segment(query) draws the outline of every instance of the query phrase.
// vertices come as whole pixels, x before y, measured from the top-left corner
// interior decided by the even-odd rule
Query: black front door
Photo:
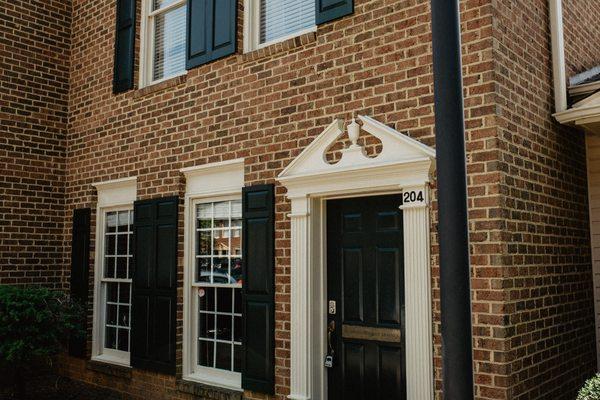
[[[402,216],[400,195],[390,195],[327,201],[327,252],[328,328],[332,365],[328,370],[328,399],[333,400],[406,399],[404,336],[404,281]]]

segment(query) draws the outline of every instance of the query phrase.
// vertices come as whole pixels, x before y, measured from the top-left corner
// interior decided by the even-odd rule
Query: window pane
[[[197,206],[197,217],[199,225],[198,228],[212,228],[212,203],[204,203]]]
[[[198,347],[198,364],[202,366],[214,367],[214,362],[213,364],[214,356],[214,343],[210,341],[206,341],[200,340]]]
[[[104,277],[107,278],[114,278],[115,276],[115,265],[116,261],[115,257],[110,257],[106,256],[104,260],[104,265],[105,263],[104,270]]]
[[[118,217],[118,232],[123,233],[128,232],[129,230],[129,211],[122,211],[124,212],[119,212]]]
[[[242,201],[240,200],[233,200],[235,201],[231,201],[231,217],[232,221],[235,220],[239,222],[239,225],[235,225],[237,226],[241,226],[242,210]]]
[[[265,43],[300,31],[311,27],[315,25],[315,4],[314,0],[260,0],[260,44]]]
[[[232,370],[231,359],[231,344],[225,343],[217,343],[217,349],[216,354],[215,367],[219,369]]]
[[[232,313],[232,303],[233,289],[223,288],[217,288],[217,311],[223,313]]]
[[[117,305],[107,304],[106,309],[106,324],[109,325],[116,325],[117,323]]]
[[[154,61],[153,80],[156,80],[175,75],[185,70],[185,63],[186,5],[182,6],[155,16],[155,25],[154,52],[153,59]]]
[[[233,368],[235,372],[241,372],[242,362],[242,346],[240,345],[235,345],[234,348],[234,368]]]
[[[116,253],[116,236],[114,235],[107,235],[106,238],[105,243],[106,241],[105,248],[105,255],[115,255]]]
[[[116,260],[116,277],[120,279],[127,279],[127,266],[128,258],[126,257],[118,257]]]
[[[202,282],[210,282],[211,280],[211,258],[200,258],[198,259],[197,260],[197,281]]]
[[[108,233],[112,233],[116,232],[117,220],[117,213],[113,212],[106,214],[106,232]]]
[[[118,302],[118,288],[117,284],[109,284],[111,283],[107,284],[107,301],[115,303]]]
[[[240,317],[234,317],[234,325],[233,340],[236,342],[241,342],[242,334],[242,318]]]
[[[218,228],[229,227],[229,212],[230,202],[219,202],[214,204],[214,227]]]
[[[230,235],[231,237],[231,242],[230,255],[234,255],[241,256],[241,229],[233,229]]]
[[[243,273],[242,266],[242,262],[241,258],[234,258],[232,259],[231,260],[231,280],[238,284],[242,284],[243,278],[242,271]]]
[[[117,255],[127,255],[128,253],[128,239],[129,235],[125,234],[118,234],[117,237]]]
[[[215,332],[214,323],[214,314],[209,314],[201,313],[199,316],[199,338],[214,339]]]
[[[153,10],[157,10],[164,7],[169,6],[169,5],[174,3],[179,0],[153,0]]]
[[[120,283],[119,286],[119,302],[123,304],[130,304],[130,286],[132,286],[128,283]]]
[[[124,305],[119,305],[119,313],[118,311],[119,316],[118,325],[122,327],[129,327],[129,307]]]
[[[107,326],[105,333],[105,347],[111,349],[116,349],[116,328],[108,327]]]
[[[216,332],[217,336],[217,339],[229,341],[233,340],[232,339],[232,317],[228,315],[217,315],[217,328]]]
[[[241,293],[241,289],[237,288],[235,289],[234,290],[234,313],[239,314],[241,315],[242,311],[242,303],[241,299],[242,299]]]
[[[214,295],[217,288],[199,288],[199,310],[204,311],[208,311],[212,312],[215,311],[214,304]]]
[[[118,332],[118,349],[122,351],[129,351],[129,330],[127,329],[119,329]]]
[[[198,232],[198,255],[210,255],[212,251],[211,246],[211,232],[209,231],[202,231]]]

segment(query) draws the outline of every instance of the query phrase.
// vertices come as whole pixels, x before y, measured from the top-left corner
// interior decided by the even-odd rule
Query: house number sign
[[[403,205],[425,205],[427,201],[426,195],[423,189],[417,190],[406,190],[402,192],[402,197]]]

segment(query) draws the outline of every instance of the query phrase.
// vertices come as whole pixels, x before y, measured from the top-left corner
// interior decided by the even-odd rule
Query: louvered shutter
[[[140,201],[134,203],[134,270],[132,284],[131,363],[133,367],[175,375],[177,276],[178,201],[177,197],[164,198]]]
[[[232,54],[236,52],[237,9],[235,0],[187,0],[187,35],[186,58],[186,68],[190,69]]]
[[[90,246],[90,232],[91,208],[74,209],[72,224],[71,259],[70,294],[72,299],[84,306],[87,312],[87,305],[89,284],[88,280],[89,272]],[[86,358],[86,344],[87,340],[85,334],[78,336],[71,336],[69,342],[69,355],[81,358]],[[85,332],[87,327],[85,316],[80,323],[80,328]]]
[[[113,79],[113,92],[118,93],[126,91],[133,88],[134,72],[135,31],[136,0],[117,0],[116,13],[116,24]]]
[[[274,256],[274,185],[260,185],[243,188],[243,248],[244,278],[243,283],[244,356],[242,376],[242,385],[244,389],[272,394],[274,390]]]
[[[354,1],[352,0],[316,0],[316,23],[320,24],[328,22],[345,16],[353,13]]]

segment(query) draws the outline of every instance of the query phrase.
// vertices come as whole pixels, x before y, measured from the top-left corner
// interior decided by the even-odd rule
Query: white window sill
[[[125,357],[114,354],[101,354],[91,358],[92,361],[100,362],[130,368],[130,361],[128,357]]]
[[[261,44],[255,43],[250,44],[244,49],[244,53],[250,53],[254,51],[263,49],[279,43],[281,43],[309,33],[313,33],[317,32],[318,26],[314,24],[314,26],[295,32]]]
[[[158,92],[168,88],[170,88],[186,82],[187,76],[187,70],[186,72],[153,82],[144,86],[139,86],[138,90],[134,91],[134,98],[142,97],[152,93]]]
[[[209,368],[198,367],[198,371],[183,377],[182,379],[186,381],[229,390],[239,392],[243,392],[241,385],[241,374],[239,373],[225,371]]]
[[[187,70],[185,70],[181,72],[176,74],[164,77],[163,78],[147,82],[140,84],[140,89],[146,88],[149,87],[160,84],[161,83],[187,74]]]

